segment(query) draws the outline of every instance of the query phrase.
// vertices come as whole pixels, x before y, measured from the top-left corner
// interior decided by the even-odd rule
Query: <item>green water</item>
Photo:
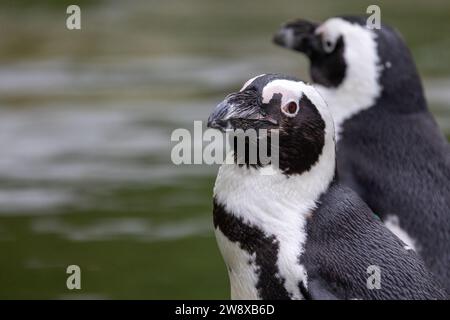
[[[0,298],[69,298],[160,299],[167,298],[216,299],[229,297],[228,279],[212,233],[211,194],[217,167],[193,166],[178,167],[170,163],[170,135],[173,129],[182,127],[191,129],[193,120],[205,120],[211,109],[227,93],[240,87],[245,80],[257,74],[272,72],[290,73],[308,79],[306,60],[295,53],[273,46],[270,41],[271,35],[283,21],[297,17],[320,20],[338,14],[365,14],[365,8],[375,1],[307,1],[281,0],[269,2],[192,0],[174,1],[81,1],[82,31],[68,31],[65,27],[65,1],[22,1],[5,1],[0,4],[1,37],[0,46],[0,146],[4,152],[0,164]],[[395,26],[401,31],[411,48],[424,81],[431,108],[443,130],[450,135],[450,1],[380,1],[382,20]],[[80,265],[82,272],[81,291],[66,289],[66,267],[72,264]]]

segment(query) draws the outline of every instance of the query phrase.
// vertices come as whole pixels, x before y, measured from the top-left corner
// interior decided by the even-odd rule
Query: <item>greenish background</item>
[[[246,79],[262,73],[277,72],[293,74],[308,80],[306,60],[299,55],[271,45],[271,35],[283,21],[298,17],[319,20],[338,14],[364,14],[368,4],[380,4],[382,21],[399,28],[411,48],[424,82],[430,106],[443,130],[450,135],[450,4],[449,0],[359,1],[240,0],[80,1],[33,1],[17,0],[0,2],[0,147],[3,152],[0,158],[0,298],[36,298],[161,299],[169,298],[214,299],[229,297],[228,278],[213,237],[211,215],[211,195],[217,166],[175,166],[170,162],[171,132],[176,128],[193,129],[193,120],[205,120],[213,107],[227,93],[240,87]],[[82,31],[70,31],[65,28],[66,6],[73,3],[80,4],[82,13]],[[66,267],[71,264],[79,265],[82,270],[82,290],[70,292],[66,287]]]

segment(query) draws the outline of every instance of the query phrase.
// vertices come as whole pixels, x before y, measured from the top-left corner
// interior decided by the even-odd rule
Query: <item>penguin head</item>
[[[372,107],[382,97],[390,102],[380,104],[398,112],[409,112],[422,109],[425,104],[423,96],[423,91],[417,71],[410,53],[399,32],[381,23],[380,29],[371,29],[366,26],[366,17],[354,17],[346,16],[331,18],[320,24],[303,20],[297,20],[284,24],[274,36],[273,41],[279,45],[305,54],[310,59],[310,75],[320,93],[329,104],[337,127],[346,119],[365,109]],[[410,97],[414,104],[404,103],[405,97]]]
[[[328,87],[339,87],[344,81],[347,76],[351,76],[350,71],[358,69],[363,81],[365,68],[360,69],[362,64],[368,64],[372,67],[377,67],[379,62],[376,43],[376,35],[374,31],[365,27],[365,21],[361,18],[345,18],[337,17],[331,18],[320,24],[303,20],[297,20],[284,24],[280,30],[274,36],[273,41],[278,45],[301,52],[307,55],[310,60],[310,72],[312,80],[316,83]]]
[[[324,100],[312,86],[292,77],[275,74],[263,74],[247,81],[239,91],[228,95],[222,102],[218,104],[208,119],[208,127],[224,131],[231,130],[266,129],[270,139],[270,133],[275,129],[279,135],[279,154],[280,168],[286,174],[301,173],[308,170],[318,159],[325,145],[330,145],[334,150],[334,123]]]

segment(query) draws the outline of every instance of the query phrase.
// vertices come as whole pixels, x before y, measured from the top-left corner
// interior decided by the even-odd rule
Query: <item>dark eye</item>
[[[327,39],[323,41],[323,46],[324,50],[326,53],[330,53],[334,50],[335,44],[335,43],[328,39]]]
[[[283,113],[287,114],[286,115],[291,117],[296,115],[298,111],[298,105],[295,101],[291,101],[284,106],[282,108]]]

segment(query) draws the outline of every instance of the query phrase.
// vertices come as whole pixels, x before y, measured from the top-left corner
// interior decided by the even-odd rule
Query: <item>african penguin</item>
[[[446,295],[426,269],[415,252],[404,248],[402,242],[384,226],[364,202],[350,189],[340,183],[336,173],[334,124],[325,102],[313,87],[294,78],[269,73],[249,80],[240,91],[229,95],[214,110],[208,120],[208,126],[222,131],[255,128],[268,130],[270,139],[275,129],[279,134],[279,165],[224,164],[220,167],[214,188],[213,207],[213,218],[217,242],[228,270],[232,299],[445,299]],[[367,283],[369,266],[379,266],[381,289],[369,289]]]
[[[310,61],[310,74],[316,88],[328,104],[334,119],[338,142],[337,162],[341,181],[352,188],[408,247],[416,250],[423,258],[427,266],[435,273],[450,293],[450,147],[427,108],[421,82],[410,52],[397,31],[385,25],[373,30],[367,28],[365,18],[351,17],[334,17],[320,24],[299,20],[285,24],[274,37],[274,43],[306,54]]]

